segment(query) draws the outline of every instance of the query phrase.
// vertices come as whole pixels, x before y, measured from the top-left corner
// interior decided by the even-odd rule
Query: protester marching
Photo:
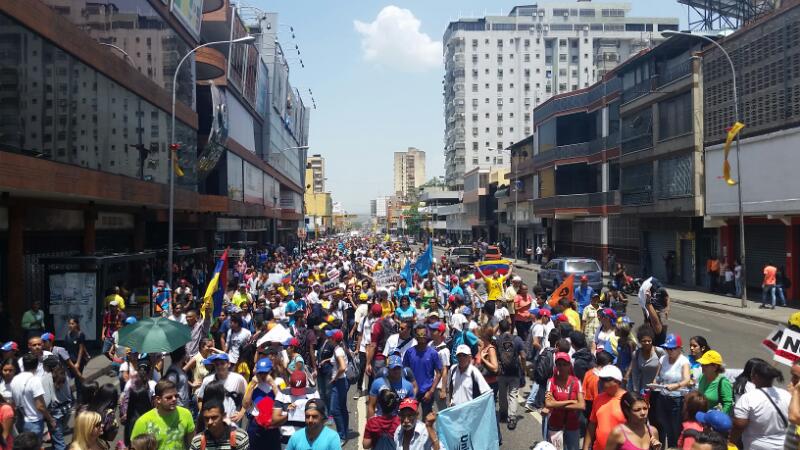
[[[339,449],[355,439],[355,447],[370,449],[493,449],[502,446],[504,434],[516,432],[531,437],[526,446],[538,449],[797,449],[800,442],[800,365],[792,349],[800,345],[800,312],[762,342],[771,357],[751,359],[736,378],[726,372],[725,359],[704,336],[680,336],[669,329],[670,295],[660,282],[652,277],[642,284],[638,297],[645,323],[635,326],[625,312],[629,302],[611,288],[594,291],[582,277],[570,277],[550,293],[522,281],[509,260],[490,260],[464,266],[434,259],[432,242],[417,250],[382,236],[352,236],[308,242],[300,252],[281,249],[250,261],[223,253],[202,287],[181,280],[176,290],[161,281],[153,288],[154,318],[126,315],[124,301],[116,291],[107,297],[102,322],[102,352],[108,359],[118,383],[85,382],[82,371],[90,356],[78,320],[72,320],[64,337],[48,333],[37,303],[22,321],[28,341],[4,343],[0,402],[1,448],[108,449]],[[518,424],[518,406],[543,418],[540,431],[528,422]],[[366,405],[361,430],[347,404],[350,397]],[[792,366],[787,386],[776,364]]]

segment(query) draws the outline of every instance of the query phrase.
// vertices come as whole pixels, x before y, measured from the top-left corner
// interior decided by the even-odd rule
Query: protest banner
[[[779,326],[770,333],[770,334],[766,336],[762,342],[762,346],[764,346],[772,355],[776,351],[783,335],[785,327],[783,326]]]
[[[283,273],[270,273],[268,276],[267,281],[267,285],[277,284],[281,284],[283,279],[286,275]]]
[[[800,332],[787,328],[783,330],[778,346],[774,352],[773,360],[780,363],[791,366],[796,361],[800,359]]]
[[[375,285],[379,288],[387,288],[396,285],[400,277],[397,271],[390,269],[384,269],[374,273],[373,278]]]
[[[438,414],[435,426],[437,433],[444,448],[462,450],[499,450],[499,442],[493,392],[489,391],[479,397],[468,402],[442,410]]]

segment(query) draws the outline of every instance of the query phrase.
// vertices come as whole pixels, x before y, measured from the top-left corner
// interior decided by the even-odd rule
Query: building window
[[[490,99],[489,98],[485,98],[485,104],[489,104],[490,103]]]
[[[658,161],[658,197],[662,199],[691,196],[693,195],[693,174],[692,154],[688,154],[679,157]]]
[[[473,122],[477,122],[478,120],[478,114],[472,114],[472,120]]]
[[[472,45],[473,47],[477,47],[478,45],[478,41],[477,39],[473,39],[472,41]]]
[[[659,103],[659,133],[661,141],[662,140],[692,132],[692,121],[693,117],[692,104],[690,92],[686,93],[663,102]]]
[[[478,149],[478,143],[479,142],[476,141],[472,142],[472,149],[473,151],[477,151]]]
[[[502,83],[498,83],[497,86],[497,92],[502,92],[503,90],[503,85]]]
[[[525,39],[524,42],[524,47],[527,48],[530,46],[530,41],[529,39]]]
[[[559,54],[559,61],[562,62],[566,62],[567,60],[567,55],[565,54]]]
[[[495,147],[499,150],[504,149],[503,141],[498,141],[497,143],[497,147]]]
[[[478,92],[478,84],[472,84],[472,92]]]

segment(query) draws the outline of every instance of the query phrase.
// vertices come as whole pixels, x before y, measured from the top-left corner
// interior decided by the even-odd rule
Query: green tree
[[[411,207],[403,211],[404,222],[405,226],[405,234],[413,236],[419,237],[420,231],[421,216],[418,210],[418,206],[414,203]]]

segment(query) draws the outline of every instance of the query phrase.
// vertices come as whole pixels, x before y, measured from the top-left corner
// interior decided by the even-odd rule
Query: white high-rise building
[[[315,154],[307,157],[307,168],[311,169],[312,180],[306,180],[306,183],[310,184],[313,193],[317,194],[325,192],[325,159],[319,154]]]
[[[425,152],[410,146],[406,152],[394,152],[394,187],[395,195],[402,199],[408,199],[414,195],[418,187],[425,183]]]
[[[535,107],[553,95],[588,87],[627,58],[662,41],[661,31],[678,29],[678,18],[629,17],[630,3],[614,3],[583,1],[572,1],[539,5],[517,6],[506,16],[462,19],[450,23],[444,35],[445,76],[444,81],[445,121],[445,162],[446,182],[451,188],[463,189],[463,174],[473,169],[508,164],[509,155],[499,151],[532,134],[532,112]]]

